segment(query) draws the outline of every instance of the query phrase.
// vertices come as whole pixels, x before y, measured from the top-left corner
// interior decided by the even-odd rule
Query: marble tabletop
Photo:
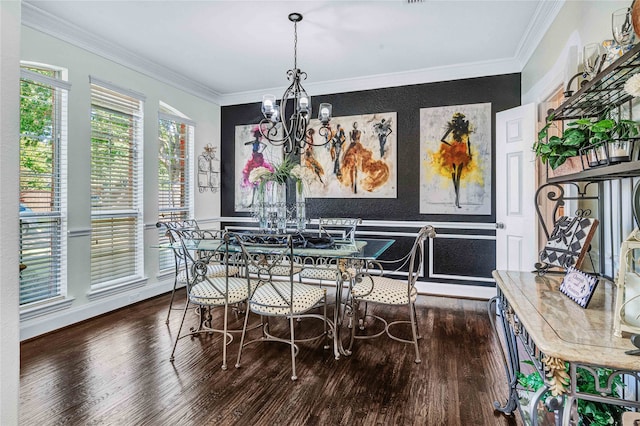
[[[587,309],[582,308],[559,290],[564,275],[551,275],[539,276],[535,273],[519,271],[494,271],[493,275],[497,284],[514,310],[522,324],[538,347],[545,355],[559,358],[565,361],[608,367],[616,369],[640,370],[640,356],[626,355],[625,350],[636,349],[628,338],[614,337],[614,319],[615,285],[608,280],[600,280]]]

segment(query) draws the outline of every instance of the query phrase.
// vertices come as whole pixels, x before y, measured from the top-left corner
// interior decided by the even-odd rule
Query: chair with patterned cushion
[[[242,263],[240,253],[229,249],[229,234],[224,231],[180,230],[168,230],[179,240],[187,259],[187,298],[184,308],[182,318],[170,358],[171,363],[175,360],[174,354],[179,340],[185,337],[203,333],[210,333],[214,332],[223,334],[223,354],[222,369],[227,370],[227,346],[233,339],[232,332],[242,332],[242,329],[228,330],[228,319],[230,310],[247,301],[250,292],[249,283],[246,277],[238,276],[239,269],[238,265]],[[189,333],[181,334],[187,312],[192,305],[196,306],[200,318],[198,327],[190,329]],[[224,308],[222,328],[214,328],[213,323],[213,316],[210,310],[217,307]],[[198,253],[197,257],[192,253]]]
[[[186,263],[186,256],[179,245],[179,240],[175,238],[175,234],[169,230],[199,229],[198,222],[194,219],[188,219],[186,220],[164,221],[160,221],[156,223],[156,228],[164,228],[164,236],[168,239],[163,241],[161,234],[160,243],[163,243],[167,241],[174,246],[173,250],[175,267],[174,265],[174,281],[166,320],[166,324],[169,324],[170,315],[172,310],[176,292],[179,282],[181,286],[186,284],[187,280]]]
[[[245,347],[253,343],[269,341],[290,344],[291,354],[292,381],[297,379],[296,366],[296,356],[299,350],[298,343],[316,341],[324,337],[329,338],[328,327],[332,328],[332,324],[327,318],[326,290],[313,285],[304,284],[294,281],[295,265],[290,259],[294,259],[292,239],[289,235],[279,236],[276,242],[272,240],[268,243],[249,242],[243,239],[242,235],[237,235],[243,254],[251,270],[256,271],[250,275],[251,287],[255,289],[250,296],[239,349],[236,368],[240,368],[242,353]],[[300,318],[315,318],[323,321],[323,330],[320,334],[302,339],[296,339],[294,322]],[[247,341],[247,325],[250,312],[262,316],[262,335],[252,340]],[[269,319],[277,317],[283,318],[288,321],[289,337],[278,337],[271,333]],[[322,314],[312,312],[319,306],[322,307]],[[283,279],[283,270],[288,270],[287,279]],[[326,348],[331,347],[327,343]]]
[[[319,237],[329,237],[334,241],[343,244],[356,244],[355,238],[356,234],[357,226],[363,222],[360,218],[319,218],[318,233]],[[303,269],[299,274],[300,280],[316,280],[322,285],[323,282],[329,282],[335,284],[338,278],[338,265],[339,259],[335,258],[324,258],[320,257],[316,258],[306,257],[302,265]]]
[[[371,261],[363,271],[359,272],[354,279],[350,294],[353,310],[354,323],[351,335],[350,350],[355,339],[369,339],[378,337],[386,333],[390,338],[405,343],[413,344],[415,348],[415,363],[421,363],[418,342],[420,338],[416,316],[415,304],[418,294],[416,287],[416,281],[423,270],[424,262],[424,243],[427,238],[435,238],[436,234],[434,228],[428,225],[420,229],[411,249],[403,258],[391,261]],[[407,306],[409,320],[403,320],[388,322],[381,316],[367,313],[368,304],[400,306]],[[383,330],[377,333],[369,335],[356,335],[356,329],[363,331],[368,318],[381,321],[384,326]],[[412,336],[411,340],[398,337],[390,332],[390,328],[399,324],[410,324]],[[384,273],[382,265],[386,263],[401,265],[389,273]],[[391,278],[390,275],[406,275],[406,279]],[[364,315],[360,316],[360,305],[364,302]],[[373,271],[379,272],[375,275]],[[404,267],[408,265],[408,270]]]
[[[169,242],[173,247],[173,251],[175,262],[175,273],[173,279],[173,288],[171,291],[171,298],[169,301],[169,308],[166,323],[169,324],[169,318],[173,309],[173,303],[175,299],[176,290],[181,287],[185,286],[189,280],[189,268],[187,267],[193,260],[194,255],[190,253],[185,253],[180,243],[180,238],[177,234],[184,231],[188,232],[201,230],[196,219],[185,219],[187,220],[170,221],[166,221],[155,223],[158,228],[164,227],[166,230],[165,234]],[[208,272],[210,277],[223,276],[225,272],[223,267],[213,264],[208,266]],[[233,270],[237,272],[237,267]],[[183,308],[174,308],[178,310]]]

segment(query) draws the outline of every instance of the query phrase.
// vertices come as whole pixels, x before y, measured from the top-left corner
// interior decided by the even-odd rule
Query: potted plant
[[[640,133],[640,123],[633,120],[621,119],[616,124],[614,128],[615,139],[611,140],[608,147],[610,161],[617,163],[630,161],[633,153],[634,141]]]
[[[607,144],[612,140],[616,125],[615,120],[604,118],[593,122],[587,119],[583,119],[578,121],[587,121],[590,133],[590,147],[587,151],[588,165],[592,167],[609,164],[610,160],[607,149]]]
[[[582,425],[603,426],[615,424],[620,424],[621,415],[626,410],[621,406],[610,404],[579,399],[577,405],[577,411]],[[588,371],[581,368],[577,368],[576,383],[576,387],[579,392],[595,395],[599,394],[599,389],[607,388],[607,384],[612,387],[609,396],[616,398],[620,398],[620,392],[625,386],[620,375],[616,376],[612,379],[610,378],[612,370],[604,368],[597,368],[595,371],[597,375],[598,384],[596,384],[596,378]],[[522,363],[530,366],[532,371],[528,375],[517,371],[517,377],[518,383],[521,387],[520,391],[521,403],[526,404],[530,403],[528,397],[544,385],[544,381],[538,372],[533,367],[533,362],[529,360],[523,360]],[[550,393],[549,392],[542,398],[543,402]],[[565,371],[568,373],[568,364]]]
[[[535,155],[540,158],[543,164],[548,164],[551,169],[555,170],[572,157],[577,157],[579,154],[579,150],[589,144],[590,128],[591,121],[583,119],[568,123],[561,136],[552,136],[547,138],[549,129],[553,124],[553,116],[548,116],[546,125],[542,128],[538,134],[538,139],[534,146]]]

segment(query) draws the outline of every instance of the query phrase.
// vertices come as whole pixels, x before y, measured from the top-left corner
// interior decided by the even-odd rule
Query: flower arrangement
[[[310,169],[299,164],[296,164],[291,170],[291,178],[295,180],[296,184],[296,190],[298,194],[302,194],[304,183],[309,184],[314,178],[314,174]]]
[[[284,185],[291,176],[291,172],[295,165],[295,164],[290,157],[285,157],[283,161],[272,170],[262,166],[257,167],[252,170],[249,175],[249,182],[255,184],[262,185],[267,182],[276,182]]]
[[[294,163],[290,157],[286,157],[283,161],[272,170],[268,169],[267,167],[261,166],[254,168],[250,173],[248,179],[252,184],[263,187],[268,182],[275,182],[280,184],[284,184],[290,179],[296,183],[296,190],[300,193],[304,184],[307,184],[313,180],[314,176],[311,170],[299,164]]]
[[[638,73],[630,77],[627,81],[624,86],[624,91],[630,95],[634,97],[636,97],[640,96],[640,73]]]
[[[296,185],[296,227],[299,231],[304,230],[306,223],[306,210],[303,191],[303,185],[310,182],[314,176],[310,169],[295,163],[288,155],[278,166],[274,165],[273,170],[263,166],[256,167],[249,173],[248,181],[257,188],[258,201],[255,205],[257,209],[255,213],[260,223],[260,228],[265,229],[269,227],[267,218],[268,214],[267,209],[276,209],[278,232],[284,232],[286,228],[287,217],[286,202],[286,184],[290,178]],[[271,182],[279,185],[271,185],[267,192],[267,186]]]
[[[277,208],[278,226],[278,232],[284,232],[286,228],[287,216],[293,217],[291,213],[286,211],[286,183],[291,179],[295,184],[296,191],[295,214],[296,227],[298,231],[303,231],[306,226],[306,206],[304,194],[304,184],[308,184],[316,177],[310,169],[294,162],[288,155],[279,165],[274,165],[273,170],[263,166],[256,167],[250,173],[248,177],[249,182],[257,188],[258,194],[258,201],[255,205],[257,209],[255,213],[262,229],[269,228],[267,217],[268,213],[265,209]],[[268,183],[277,183],[277,189],[272,185],[267,189]]]
[[[250,171],[249,178],[248,177],[250,183],[258,185],[263,184],[271,179],[272,171],[267,168],[263,166],[259,166]]]

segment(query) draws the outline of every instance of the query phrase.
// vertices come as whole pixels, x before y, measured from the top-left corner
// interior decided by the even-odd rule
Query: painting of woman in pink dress
[[[266,146],[266,145],[262,140],[262,136],[257,126],[256,126],[253,132],[254,140],[245,142],[244,145],[252,145],[251,157],[247,160],[242,172],[241,188],[251,188],[252,192],[251,201],[248,207],[252,206],[255,200],[255,196],[257,184],[249,181],[249,176],[252,170],[258,167],[264,167],[273,172],[274,168],[264,156],[263,152]]]

